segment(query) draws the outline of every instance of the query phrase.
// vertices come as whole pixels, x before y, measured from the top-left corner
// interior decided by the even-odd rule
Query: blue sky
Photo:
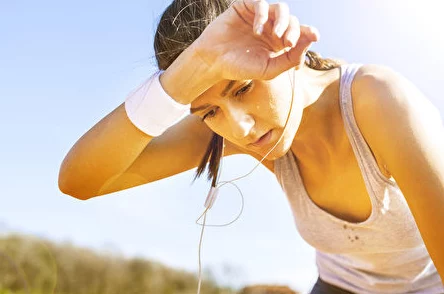
[[[170,1],[85,1],[17,1],[0,1],[0,98],[2,109],[0,120],[2,143],[0,147],[0,177],[2,183],[0,221],[0,232],[18,231],[126,256],[143,256],[176,267],[197,271],[197,248],[200,230],[195,221],[202,211],[208,185],[203,179],[191,185],[192,171],[174,177],[139,187],[86,201],[80,201],[62,194],[57,187],[58,169],[64,156],[79,137],[122,102],[128,93],[154,71],[152,43],[156,20]],[[302,0],[287,2],[300,22],[316,26],[320,30],[321,40],[311,48],[326,57],[337,57],[351,62],[384,64],[391,67],[413,81],[443,113],[444,103],[440,90],[444,82],[444,56],[444,35],[438,31],[444,24],[439,14],[443,5],[440,1],[401,1]],[[229,227],[205,229],[202,254],[204,268],[210,268],[219,283],[237,286],[247,283],[281,283],[306,292],[317,277],[313,250],[298,236],[285,197],[272,174],[260,167],[252,175],[238,183],[245,197],[244,211],[240,219]],[[240,196],[229,186],[218,199],[207,222],[222,223],[231,220],[240,209]],[[222,179],[229,179],[248,172],[255,164],[254,160],[241,156],[232,156],[225,161]]]

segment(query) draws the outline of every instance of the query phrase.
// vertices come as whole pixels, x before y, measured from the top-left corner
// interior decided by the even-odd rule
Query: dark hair
[[[162,15],[158,25],[154,40],[154,47],[156,59],[159,69],[166,70],[180,54],[198,38],[210,22],[211,22],[231,6],[235,0],[174,0],[166,9]],[[223,138],[214,132],[212,138],[202,159],[197,169],[196,178],[202,175],[208,165],[208,180],[212,179],[214,186],[219,168],[223,147]],[[322,58],[318,53],[311,51],[307,51],[305,65],[316,70],[328,70],[339,67],[343,62],[333,59]]]

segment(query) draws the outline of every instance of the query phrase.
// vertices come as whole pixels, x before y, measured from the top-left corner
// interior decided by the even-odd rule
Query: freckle
[[[359,237],[357,236],[354,237],[356,238],[354,239],[359,240]]]
[[[351,241],[352,242],[354,242],[353,238]]]
[[[351,238],[352,237],[348,236],[348,239],[351,240]]]
[[[347,229],[347,225],[344,224],[343,227],[345,229]]]

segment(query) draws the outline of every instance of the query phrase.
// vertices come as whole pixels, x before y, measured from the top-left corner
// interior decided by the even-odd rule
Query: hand
[[[270,79],[291,68],[300,66],[305,60],[305,54],[311,44],[319,39],[319,33],[312,27],[300,25],[298,19],[294,16],[290,15],[288,5],[284,3],[269,4],[264,0],[237,0],[231,7],[212,22],[208,26],[194,44],[200,59],[219,74],[224,79],[236,80],[257,79]]]

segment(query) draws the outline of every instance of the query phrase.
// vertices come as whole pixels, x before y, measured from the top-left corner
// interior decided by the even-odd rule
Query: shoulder
[[[356,98],[353,101],[356,107],[362,106],[361,104],[377,106],[377,105],[384,106],[391,102],[408,102],[407,99],[418,99],[411,95],[403,95],[407,92],[415,91],[411,94],[420,94],[417,88],[405,77],[393,69],[384,65],[370,64],[362,65],[357,72],[352,85],[352,96]]]
[[[357,72],[352,85],[353,109],[356,121],[363,136],[373,151],[386,161],[390,161],[392,157],[397,155],[396,149],[406,150],[405,142],[414,143],[412,136],[416,136],[415,140],[429,140],[423,136],[433,136],[433,129],[438,130],[441,125],[441,118],[438,110],[411,81],[396,71],[386,66],[378,65],[363,65]]]
[[[405,95],[405,92],[411,92],[412,86],[409,81],[394,70],[388,67],[382,65],[368,64],[360,67],[355,76],[351,87],[353,103],[353,110],[356,121],[361,131],[366,139],[372,139],[368,137],[373,133],[374,128],[383,126],[380,124],[389,123],[389,119],[401,111],[402,107],[406,107],[409,102],[408,100],[415,99],[410,95]]]
[[[382,124],[402,122],[407,119],[411,122],[418,122],[422,115],[426,113],[436,117],[439,116],[439,111],[410,80],[398,72],[387,66],[370,64],[361,66],[356,75],[352,85],[352,92],[354,113],[359,126],[367,130],[375,126],[382,126]]]
[[[437,113],[437,109],[424,95],[418,87],[407,78],[400,73],[393,69],[383,65],[370,64],[361,66],[356,75],[352,85],[352,95],[355,110],[362,111],[357,115],[364,115],[363,110],[368,109],[367,113],[377,115],[371,110],[384,110],[384,112],[378,114],[385,114],[391,111],[401,112],[406,111],[418,110],[417,107],[422,111],[431,111]]]

